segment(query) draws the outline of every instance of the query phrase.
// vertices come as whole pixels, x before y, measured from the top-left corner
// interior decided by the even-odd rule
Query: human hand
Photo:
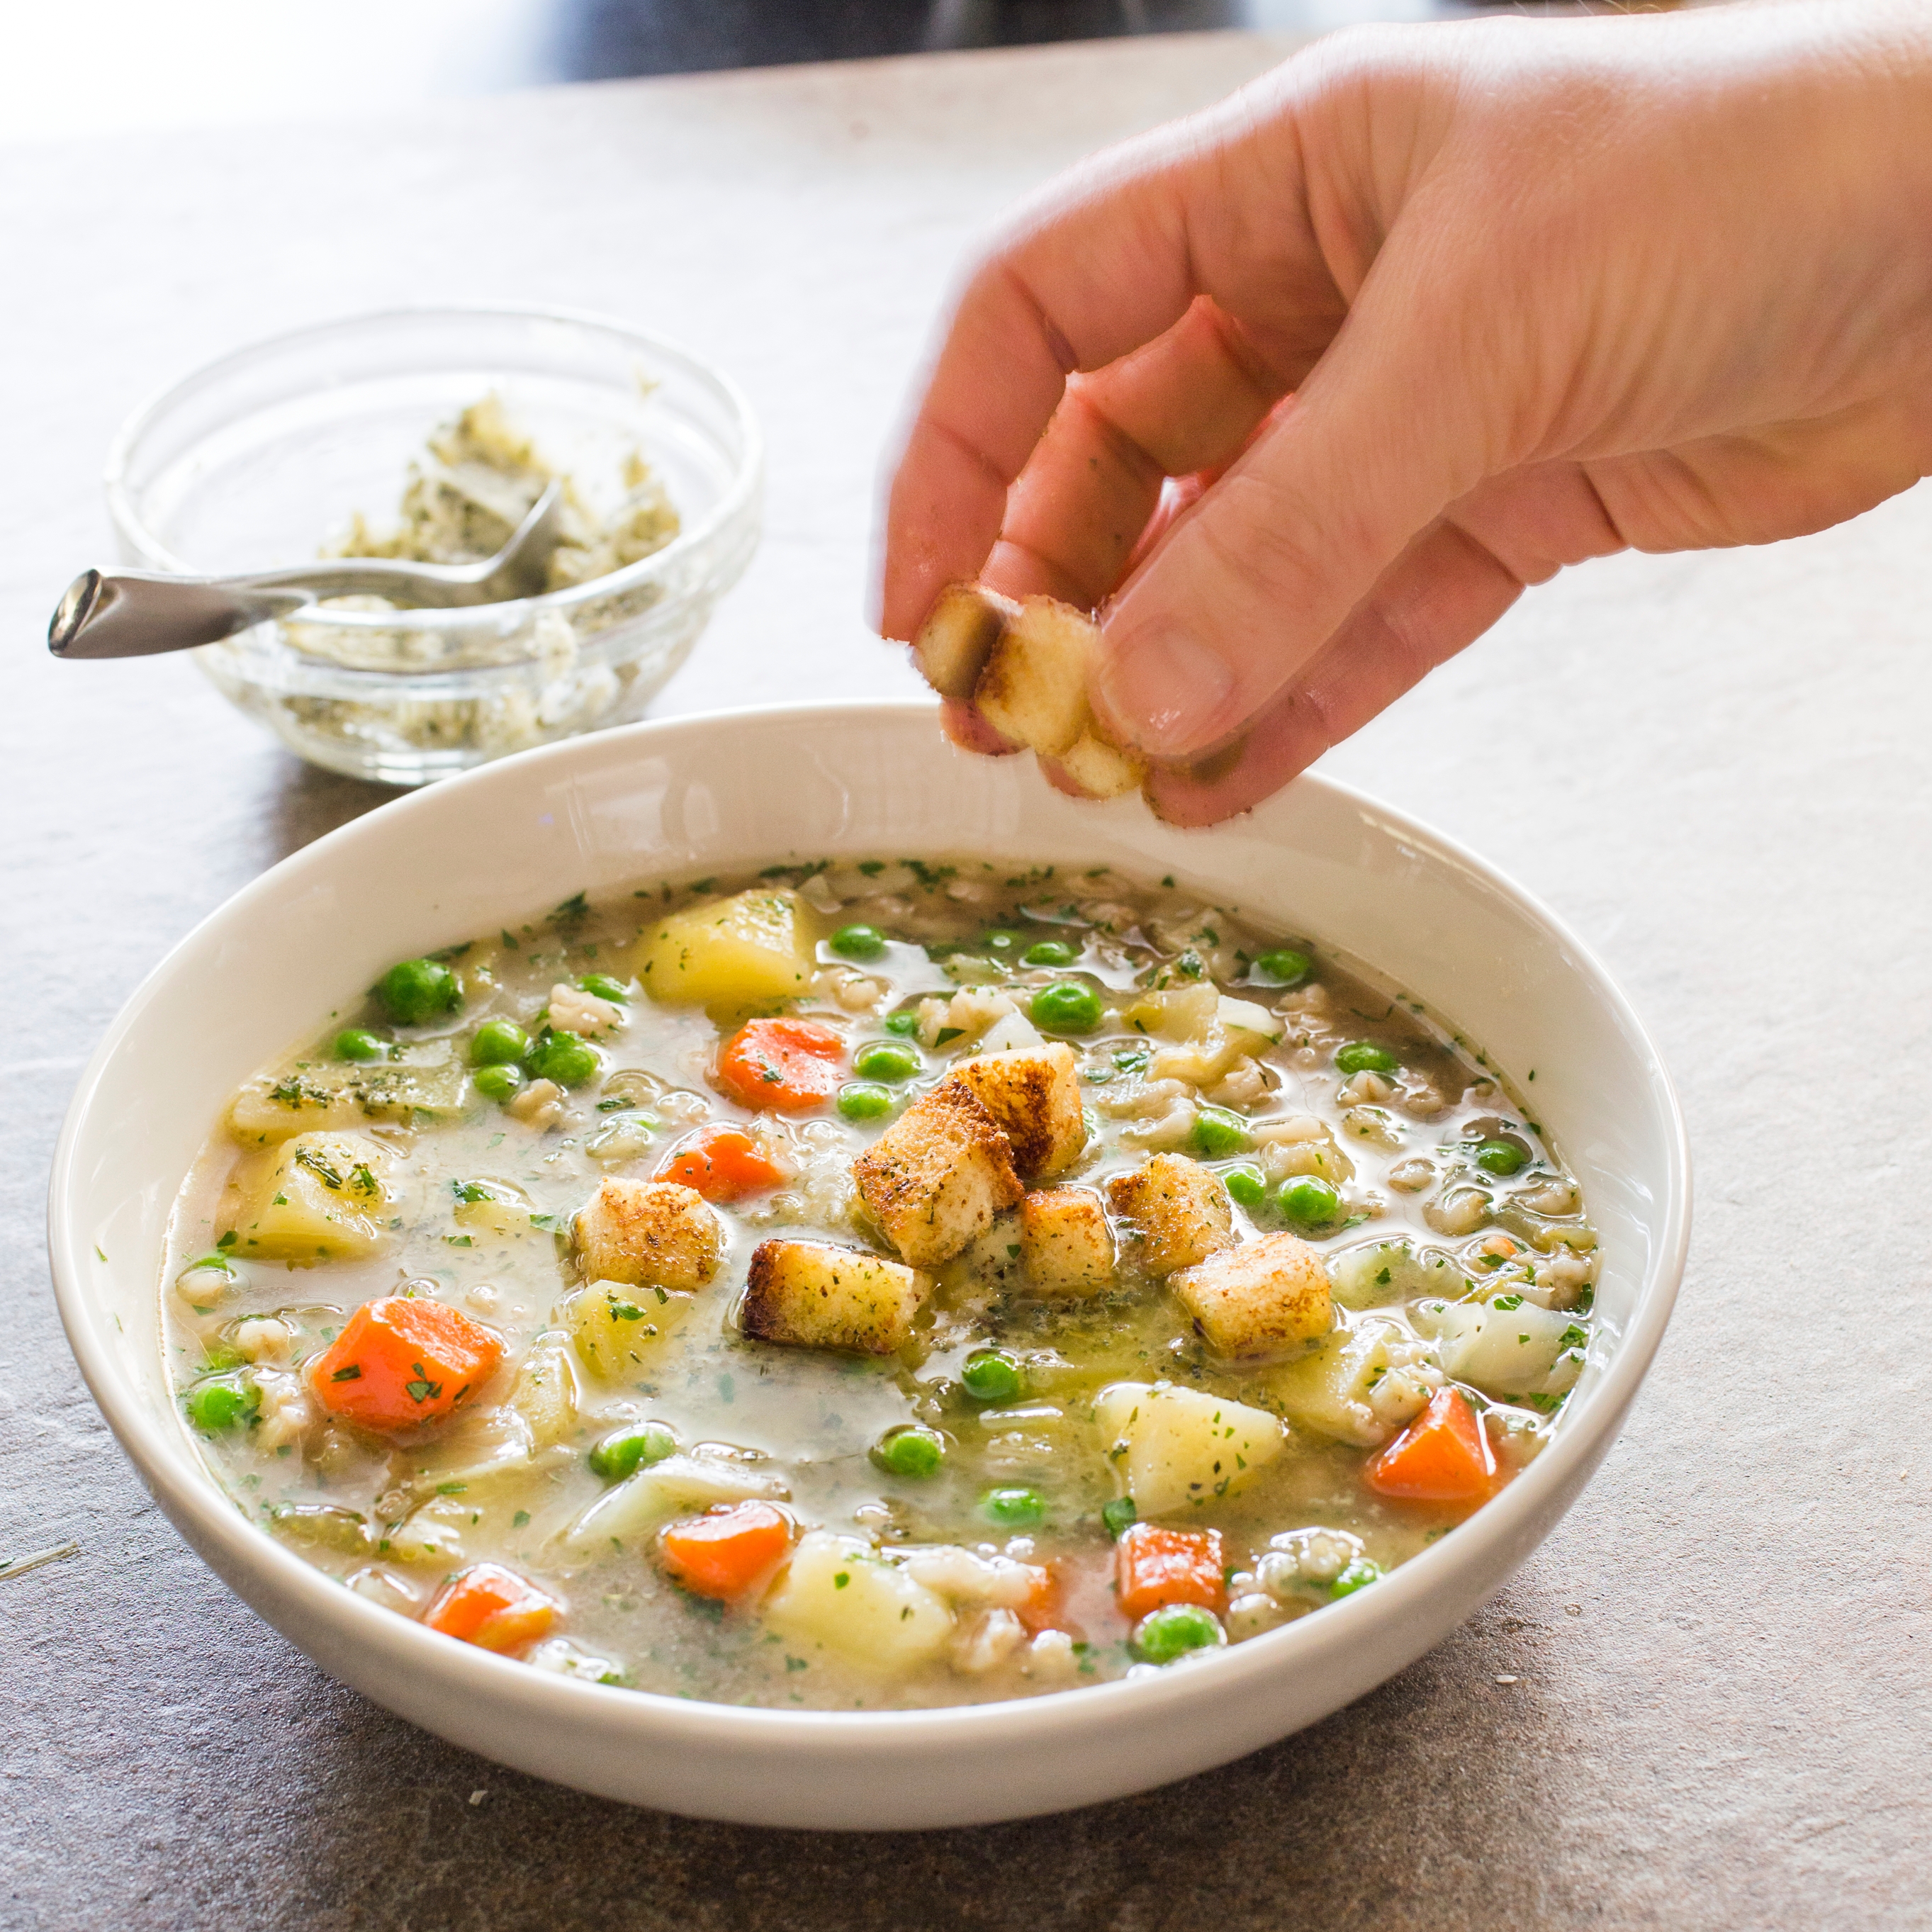
[[[1592,556],[1766,542],[1841,521],[1932,472],[1932,8],[1753,5],[1679,15],[1370,29],[1324,40],[1217,108],[1094,159],[1047,192],[971,274],[946,331],[890,490],[880,616],[884,634],[908,639],[946,582],[978,576],[996,590],[1107,607],[1094,705],[1112,733],[1155,760],[1148,796],[1168,819],[1205,824],[1252,806],[1489,627],[1528,586]],[[986,749],[984,724],[952,706],[954,736]]]

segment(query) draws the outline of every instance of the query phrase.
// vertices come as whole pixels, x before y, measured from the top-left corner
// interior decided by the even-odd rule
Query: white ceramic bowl
[[[414,1722],[512,1766],[587,1790],[693,1815],[782,1826],[902,1828],[962,1825],[1063,1809],[1142,1790],[1226,1762],[1318,1720],[1406,1666],[1490,1597],[1556,1523],[1611,1445],[1661,1336],[1682,1274],[1690,1188],[1683,1126],[1668,1077],[1635,1014],[1603,969],[1558,921],[1486,865],[1421,826],[1336,784],[1306,777],[1250,818],[1204,834],[1158,826],[1136,800],[1076,804],[1044,785],[1028,759],[978,760],[945,747],[928,706],[879,704],[743,712],[640,725],[532,752],[392,803],[286,860],[212,915],[159,966],[128,1004],[85,1072],[52,1169],[50,1238],[57,1293],[70,1339],[96,1400],[158,1502],[188,1540],[242,1597],[329,1672]],[[568,1682],[444,1638],[361,1599],[250,1525],[207,1474],[169,1395],[158,1337],[163,1227],[180,1181],[232,1087],[395,958],[455,941],[528,909],[666,872],[752,867],[794,856],[964,851],[1024,862],[1107,862],[1150,876],[1174,872],[1371,964],[1457,1022],[1512,1076],[1535,1069],[1539,1114],[1584,1186],[1604,1252],[1593,1357],[1551,1445],[1497,1500],[1374,1588],[1265,1636],[1154,1677],[1009,1702],[904,1713],[823,1714],[726,1707]]]

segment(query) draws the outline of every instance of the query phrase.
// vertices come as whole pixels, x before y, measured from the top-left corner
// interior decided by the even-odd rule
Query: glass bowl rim
[[[615,572],[538,596],[481,604],[388,611],[310,610],[299,621],[352,632],[404,628],[439,634],[487,623],[507,634],[552,610],[564,612],[652,584],[716,542],[752,508],[760,486],[764,454],[763,434],[748,399],[736,381],[714,363],[671,338],[601,313],[560,306],[477,302],[401,304],[354,313],[250,340],[192,369],[150,394],[125,418],[110,441],[102,478],[116,532],[148,562],[188,576],[200,574],[160,541],[136,512],[127,476],[139,442],[177,401],[234,368],[268,352],[376,324],[446,318],[458,322],[478,317],[555,322],[622,338],[635,347],[684,364],[687,371],[714,388],[724,403],[740,439],[740,452],[725,488],[704,514],[662,549]],[[433,679],[444,674],[420,669],[372,674],[380,679]]]

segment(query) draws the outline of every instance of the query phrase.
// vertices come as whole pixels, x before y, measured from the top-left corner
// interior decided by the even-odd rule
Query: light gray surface
[[[1932,497],[1922,490],[1841,531],[1764,553],[1600,564],[1544,592],[1330,764],[1498,859],[1579,926],[1629,986],[1681,1081],[1699,1163],[1699,1227],[1681,1310],[1625,1438],[1566,1523],[1488,1610],[1413,1670],[1310,1733],[1178,1789],[1056,1820],[912,1839],[814,1838],[684,1823],[540,1786],[446,1748],[334,1686],[226,1595],[146,1502],[87,1398],[61,1337],[45,1278],[40,1198],[56,1124],[84,1056],[138,978],[199,916],[260,868],[379,796],[290,762],[178,662],[54,666],[38,641],[58,590],[105,542],[94,479],[111,428],[144,391],[238,339],[326,313],[408,297],[530,296],[623,313],[713,352],[744,380],[772,434],[771,527],[762,556],[660,710],[910,687],[860,621],[875,458],[948,268],[974,227],[1072,152],[1211,97],[1271,57],[1266,44],[1226,38],[654,84],[464,104],[398,124],[14,152],[0,163],[0,226],[9,255],[0,584],[10,660],[0,724],[8,1005],[0,1110],[0,1556],[76,1535],[83,1553],[0,1588],[0,1926],[866,1928],[1891,1925],[1925,1923],[1932,1700],[1925,1651],[1928,1516],[1928,1018]],[[518,254],[476,254],[507,213]]]

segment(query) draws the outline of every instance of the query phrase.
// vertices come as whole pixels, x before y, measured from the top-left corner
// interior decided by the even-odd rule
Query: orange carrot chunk
[[[754,1136],[740,1128],[718,1126],[701,1130],[674,1148],[658,1171],[656,1179],[688,1186],[713,1203],[730,1203],[780,1186],[788,1177]]]
[[[1369,1487],[1383,1496],[1411,1501],[1474,1504],[1487,1499],[1496,1484],[1496,1465],[1486,1432],[1466,1398],[1456,1388],[1443,1388],[1433,1396],[1425,1412],[1368,1462],[1364,1476]]]
[[[845,1042],[835,1030],[816,1022],[789,1018],[764,1018],[748,1021],[720,1050],[716,1083],[730,1098],[755,1111],[803,1112],[820,1106],[831,1097],[840,1084]]]
[[[659,1533],[659,1550],[665,1569],[685,1589],[705,1598],[728,1600],[742,1596],[755,1586],[785,1553],[790,1541],[791,1525],[782,1512],[764,1502],[748,1502],[734,1505],[717,1504],[706,1514],[670,1523]]]
[[[1066,1628],[1060,1578],[1052,1568],[1038,1565],[1025,1565],[1031,1573],[1030,1592],[1027,1598],[1016,1606],[1016,1614],[1029,1634],[1036,1634],[1045,1630]]]
[[[1124,1616],[1136,1621],[1156,1608],[1174,1604],[1195,1604],[1220,1614],[1226,1605],[1226,1570],[1221,1535],[1217,1530],[1172,1529],[1149,1523],[1136,1523],[1124,1532],[1116,1546],[1118,1604]]]
[[[559,1601],[514,1571],[486,1562],[466,1568],[448,1581],[432,1602],[423,1619],[430,1628],[496,1653],[516,1651],[547,1634],[562,1606]]]
[[[446,1416],[488,1380],[502,1359],[504,1343],[494,1330],[434,1300],[398,1294],[368,1302],[353,1313],[333,1344],[308,1366],[309,1387],[326,1410],[340,1418],[380,1432],[406,1430]]]

